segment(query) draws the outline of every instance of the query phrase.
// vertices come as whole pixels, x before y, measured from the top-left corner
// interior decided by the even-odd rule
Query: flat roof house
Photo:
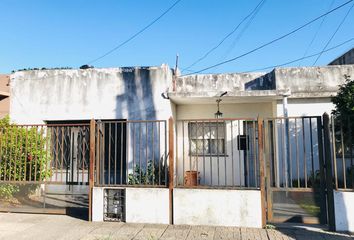
[[[277,68],[267,73],[248,73],[206,74],[182,76],[164,64],[158,67],[131,67],[76,70],[39,70],[15,72],[10,78],[10,120],[19,125],[24,124],[37,125],[37,132],[43,131],[50,139],[46,145],[51,157],[44,169],[50,169],[50,174],[41,180],[48,185],[47,191],[59,191],[55,184],[70,185],[74,187],[59,190],[67,192],[78,186],[89,186],[76,191],[86,192],[90,217],[95,221],[111,220],[133,222],[189,224],[261,227],[268,221],[283,221],[299,220],[306,222],[328,223],[325,192],[322,187],[324,155],[323,132],[324,121],[322,115],[333,110],[331,99],[345,80],[344,75],[354,76],[354,65],[311,67]],[[352,187],[344,174],[353,166],[352,158],[343,157],[344,163],[337,168],[338,188],[348,189]],[[305,204],[313,206],[314,211],[309,211]],[[24,173],[26,179],[36,180]]]

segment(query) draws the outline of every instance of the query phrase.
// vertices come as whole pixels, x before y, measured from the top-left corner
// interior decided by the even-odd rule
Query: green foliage
[[[344,116],[353,115],[354,113],[354,80],[352,80],[350,76],[346,75],[345,76],[345,82],[344,84],[339,86],[339,88],[338,92],[336,96],[332,97],[332,101],[335,105],[335,109],[332,113],[337,116]]]
[[[4,184],[0,185],[0,199],[7,199],[5,200],[12,198],[15,193],[19,192],[19,186],[11,184]]]
[[[151,160],[149,160],[147,166],[146,170],[145,170],[138,165],[135,165],[133,169],[133,173],[128,174],[128,184],[133,185],[148,185],[159,184],[159,177],[160,175],[161,184],[165,183],[164,179],[166,178],[164,177],[165,171],[165,167],[161,166],[160,165],[160,170],[158,164],[154,164]]]
[[[49,137],[44,135],[43,129],[39,129],[34,127],[20,127],[10,123],[9,117],[6,117],[0,120],[0,180],[5,181],[39,181],[43,180],[49,176],[50,172],[48,164],[50,160],[50,153],[46,149],[46,144]],[[19,191],[16,187],[11,187],[7,184],[0,185],[1,196],[8,197]]]

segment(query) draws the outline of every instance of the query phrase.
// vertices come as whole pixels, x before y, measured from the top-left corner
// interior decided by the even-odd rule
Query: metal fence
[[[45,124],[41,125],[8,125],[0,127],[0,182],[14,182],[39,183],[44,182],[53,184],[57,183],[60,184],[88,184],[89,162],[89,124]]]
[[[211,188],[230,187],[259,188],[259,165],[258,142],[258,123],[256,119],[194,119],[190,120],[178,120],[175,125],[176,139],[176,187],[207,187]]]
[[[159,120],[145,121],[126,121],[99,121],[96,125],[96,149],[95,172],[95,186],[143,186],[166,187],[168,183],[167,176],[168,171],[167,164],[167,128],[166,121]]]
[[[268,174],[270,179],[270,186],[276,188],[287,188],[294,189],[296,188],[311,189],[315,187],[319,187],[321,174],[322,174],[321,164],[323,163],[323,152],[322,125],[321,116],[306,116],[304,117],[272,118],[264,120],[265,156],[270,165],[270,170]]]
[[[349,190],[354,191],[354,115],[349,115],[347,116],[332,116],[331,120],[332,142],[333,173],[334,177],[335,188],[338,190]]]

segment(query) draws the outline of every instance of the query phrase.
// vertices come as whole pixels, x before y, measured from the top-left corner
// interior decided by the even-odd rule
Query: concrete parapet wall
[[[173,197],[174,207],[174,224],[202,225],[227,226],[262,228],[261,201],[261,193],[257,190],[229,190],[193,189],[177,189],[174,189]]]
[[[350,232],[354,233],[354,192],[334,191],[334,197],[335,215],[335,219],[336,231],[349,232]]]

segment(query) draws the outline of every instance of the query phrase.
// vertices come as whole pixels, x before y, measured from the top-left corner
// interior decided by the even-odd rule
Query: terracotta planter
[[[185,174],[184,181],[184,185],[187,186],[197,186],[198,184],[198,172],[196,171],[186,171]]]

